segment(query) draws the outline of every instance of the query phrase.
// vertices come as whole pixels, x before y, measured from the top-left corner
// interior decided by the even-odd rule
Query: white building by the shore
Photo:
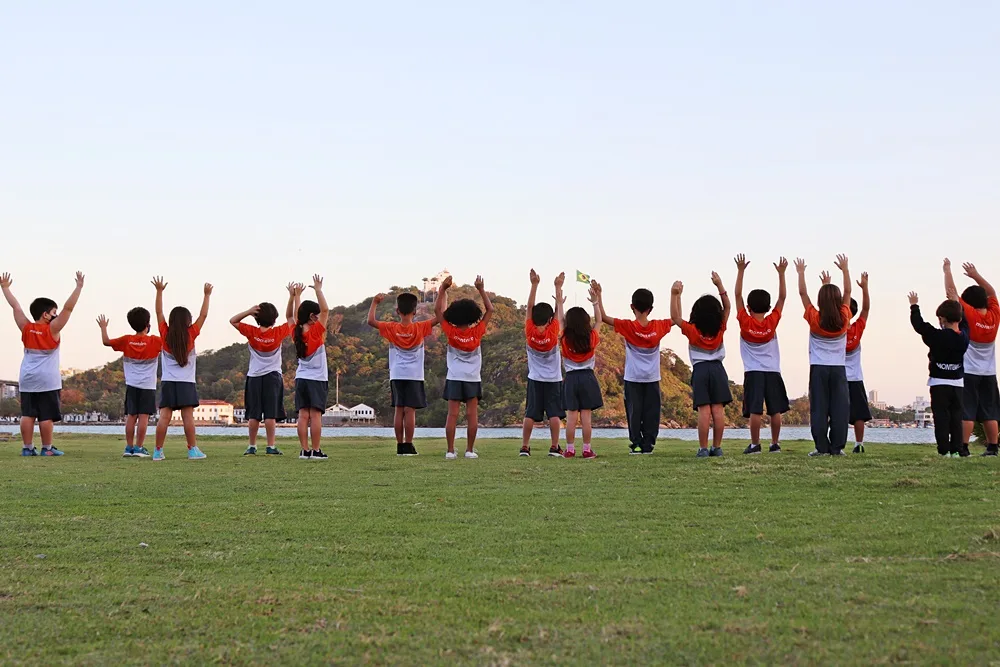
[[[375,409],[364,404],[360,404],[350,408],[350,418],[352,421],[365,422],[375,422]]]

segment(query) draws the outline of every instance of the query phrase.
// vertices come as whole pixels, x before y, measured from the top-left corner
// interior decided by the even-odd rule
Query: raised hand
[[[83,273],[78,270],[75,275],[75,280],[77,288],[82,288],[84,285],[84,279],[85,277]]]
[[[295,283],[294,286],[296,296],[301,296],[306,288],[305,283]]]
[[[97,319],[97,323],[101,329],[106,329],[109,324],[109,320],[102,313]]]
[[[554,285],[558,291],[564,286],[565,280],[565,272],[562,272],[558,275],[557,275],[554,281]]]
[[[784,275],[789,265],[788,260],[784,257],[780,257],[779,262],[774,264],[775,268],[779,274]]]
[[[538,285],[540,281],[540,277],[533,268],[530,271],[529,278],[531,285]]]
[[[801,258],[797,258],[794,263],[796,269],[799,274],[804,274],[806,270],[807,266],[805,260]]]
[[[374,295],[373,300],[374,304],[377,305],[381,304],[384,301],[385,295],[381,293]]]
[[[164,280],[162,276],[155,276],[151,282],[151,283],[155,288],[157,292],[161,292],[165,290],[168,284]]]
[[[718,273],[713,271],[711,275],[711,281],[719,290],[723,289],[722,279]]]
[[[588,299],[591,304],[597,303],[599,299],[599,295],[595,288],[593,284],[592,284],[588,291]]]
[[[978,271],[973,263],[963,263],[963,269],[966,276],[974,280],[978,279],[979,275]]]
[[[5,272],[0,277],[0,287],[6,289],[11,287],[13,281],[11,275]]]
[[[591,280],[591,288],[596,294],[600,298],[602,295],[602,287],[597,280]]]
[[[829,272],[823,271],[820,275],[821,280],[823,285],[831,284],[832,278]]]
[[[253,306],[246,311],[249,315],[254,316],[258,315],[260,311],[260,308],[259,304]]]
[[[295,282],[291,282],[287,284],[286,288],[290,295],[291,296],[295,296],[296,284]]]
[[[739,271],[745,271],[748,266],[749,266],[750,262],[746,260],[745,255],[741,253],[736,256],[735,261],[737,267]]]
[[[948,258],[944,258],[943,263],[943,270],[946,271],[950,271],[951,267],[951,260]]]
[[[917,305],[918,303],[918,297],[917,293],[911,291],[908,296],[910,306]]]
[[[481,275],[477,275],[474,284],[475,288],[481,292],[484,288],[484,281]]]
[[[313,282],[312,288],[316,291],[322,290],[323,284],[323,278],[318,274],[314,274],[312,278]]]
[[[671,288],[671,293],[675,295],[680,295],[683,291],[683,285],[682,281],[675,281]]]
[[[208,296],[212,294],[214,288],[212,284],[208,283],[204,283],[204,293],[207,297]]]
[[[452,287],[453,283],[453,278],[449,275],[444,279],[440,285],[439,290],[444,291]]]
[[[836,258],[835,265],[839,270],[844,271],[848,271],[848,257],[843,254],[838,254]]]
[[[858,286],[863,289],[867,289],[868,285],[868,272],[862,272],[860,280],[857,281]]]

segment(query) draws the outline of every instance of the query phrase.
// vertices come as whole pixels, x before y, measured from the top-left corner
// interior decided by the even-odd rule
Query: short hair
[[[978,285],[974,285],[965,289],[961,296],[962,300],[970,306],[977,309],[983,309],[987,308],[988,302],[986,291],[984,288]]]
[[[852,298],[850,304],[850,308],[852,317],[857,316],[859,308],[858,304],[856,300]]]
[[[940,304],[936,311],[936,316],[951,324],[955,324],[960,323],[963,317],[963,310],[959,302],[949,299]]]
[[[632,298],[631,305],[639,312],[644,314],[652,311],[654,300],[653,294],[649,289],[641,288],[634,291]]]
[[[126,317],[130,326],[138,333],[144,331],[150,326],[151,316],[148,310],[142,307],[136,307],[129,310]]]
[[[548,324],[554,317],[554,310],[550,304],[544,302],[535,304],[532,310],[531,315],[533,323],[537,326],[543,326]]]
[[[258,305],[259,311],[253,316],[258,325],[264,327],[270,327],[274,325],[278,317],[278,311],[275,305],[269,302],[263,302]]]
[[[756,314],[766,314],[771,308],[771,295],[766,290],[758,289],[754,289],[748,293],[746,304],[749,311]]]
[[[43,297],[39,297],[30,303],[29,310],[33,320],[37,321],[41,319],[43,315],[53,309],[58,307],[55,301],[51,299]]]
[[[703,336],[713,337],[722,330],[724,308],[718,298],[711,295],[704,295],[697,299],[693,304],[689,320]]]
[[[417,296],[412,293],[406,292],[398,295],[396,301],[396,306],[400,315],[410,315],[416,312],[419,300]]]
[[[482,318],[483,314],[481,307],[472,299],[464,298],[451,303],[445,311],[443,315],[445,321],[454,326],[469,326],[475,324]]]

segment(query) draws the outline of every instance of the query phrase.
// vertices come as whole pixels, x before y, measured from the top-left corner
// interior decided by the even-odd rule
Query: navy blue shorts
[[[563,407],[563,382],[544,382],[528,379],[526,403],[525,418],[539,423],[544,419],[561,418],[565,418],[565,411]]]
[[[443,396],[444,400],[455,401],[459,401],[465,403],[472,399],[480,400],[482,397],[482,386],[481,382],[473,382],[454,380],[446,380]]]
[[[161,381],[159,408],[164,409],[177,410],[189,407],[194,408],[200,405],[196,384],[191,382],[185,382]]]
[[[32,418],[40,422],[52,421],[57,422],[62,421],[61,406],[61,390],[51,390],[43,392],[22,392],[20,396],[22,416]]]
[[[143,389],[127,385],[125,394],[124,411],[127,416],[149,415],[155,415],[157,411],[156,392],[154,389]]]
[[[567,411],[595,410],[603,407],[603,400],[600,386],[593,369],[580,369],[582,370],[567,371],[563,385],[564,396],[563,405]]]
[[[255,421],[268,420],[274,420],[281,421],[285,419],[283,378],[280,372],[275,371],[262,376],[247,377],[245,383],[245,397],[246,419]]]
[[[728,376],[721,361],[707,361],[694,364],[691,379],[694,409],[707,405],[714,405],[718,404],[727,405],[732,402],[732,396],[729,384]]]
[[[296,411],[307,409],[311,409],[318,410],[322,412],[326,410],[328,395],[328,382],[315,380],[303,379],[295,379],[295,405]]]

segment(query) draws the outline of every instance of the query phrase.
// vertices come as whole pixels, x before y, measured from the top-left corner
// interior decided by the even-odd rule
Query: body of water
[[[930,444],[935,443],[933,429],[871,429],[866,430],[865,443]],[[393,428],[377,427],[328,427],[323,430],[324,437],[335,438],[395,438]],[[55,425],[55,432],[107,435],[124,435],[124,428],[120,425]],[[236,438],[248,438],[248,428],[244,426],[223,427],[199,426],[196,433],[203,436],[220,436]],[[488,439],[521,439],[521,428],[479,428],[478,437]],[[661,429],[660,438],[697,441],[697,431],[693,429]],[[782,440],[812,440],[809,427],[785,427],[782,431]],[[593,431],[593,439],[627,439],[627,430],[615,428],[598,428]],[[446,431],[442,428],[417,428],[414,439],[444,438]],[[749,440],[749,431],[745,429],[727,429],[724,436],[729,440]],[[282,426],[277,429],[277,437],[282,438],[296,438],[295,427]],[[534,430],[532,441],[548,442],[548,428]],[[0,424],[0,432],[18,433],[18,424]],[[182,427],[169,427],[168,435],[183,435]],[[762,434],[762,442],[769,443],[769,432],[766,428]],[[457,438],[464,439],[466,435],[465,429],[459,429]],[[262,443],[265,431],[261,428],[258,438]],[[150,427],[147,438],[152,438],[154,429]],[[849,444],[853,442],[853,430],[848,440]],[[578,431],[577,440],[582,439]]]

